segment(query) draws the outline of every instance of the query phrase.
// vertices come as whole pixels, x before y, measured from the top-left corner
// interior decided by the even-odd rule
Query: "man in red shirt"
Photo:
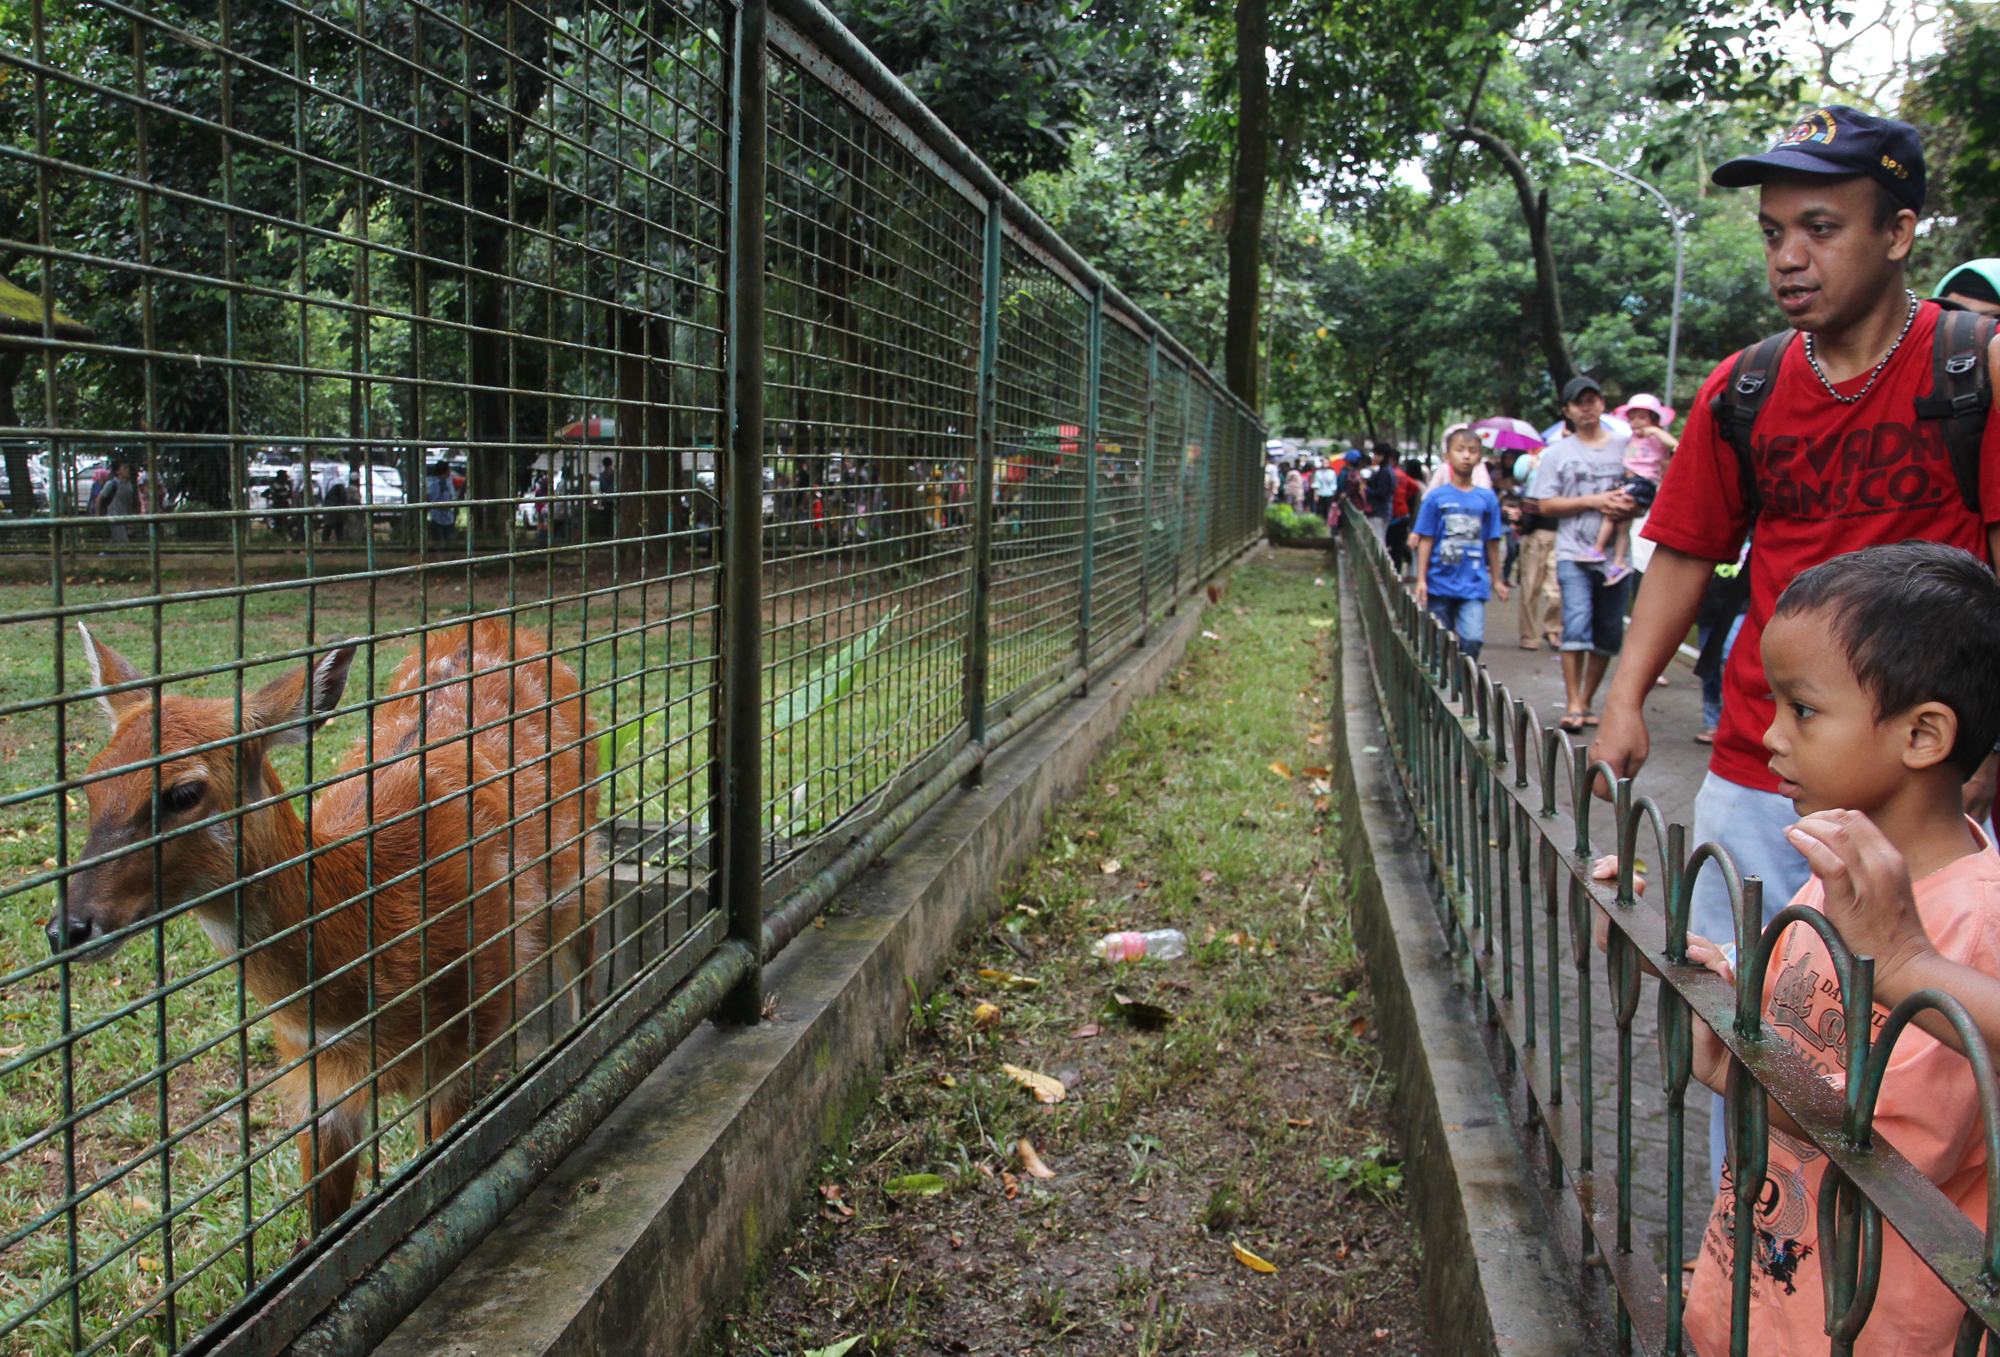
[[[2000,542],[2000,418],[1987,419],[1979,470],[1981,512],[1967,508],[1936,422],[1917,418],[1913,404],[1933,387],[1933,337],[1942,311],[1906,288],[1905,269],[1925,191],[1921,147],[1913,128],[1834,105],[1806,116],[1768,153],[1725,162],[1711,177],[1725,188],[1757,185],[1770,288],[1782,315],[1799,334],[1786,345],[1752,432],[1749,467],[1722,434],[1711,404],[1723,391],[1736,359],[1722,362],[1704,383],[1644,531],[1657,546],[1641,587],[1592,754],[1625,776],[1638,772],[1650,749],[1642,702],[1691,628],[1716,563],[1734,560],[1749,535],[1749,606],[1724,674],[1724,706],[1708,774],[1696,798],[1692,843],[1721,842],[1745,874],[1763,877],[1766,921],[1787,904],[1810,873],[1782,832],[1798,817],[1770,770],[1762,739],[1775,710],[1761,664],[1760,639],[1777,597],[1799,572],[1861,547],[1919,538],[1959,546],[1991,561]],[[1720,940],[1735,935],[1719,871],[1703,870],[1694,887],[1691,931]],[[1722,1136],[1712,1124],[1711,1165],[1719,1165]],[[1985,359],[2000,374],[2000,340]]]

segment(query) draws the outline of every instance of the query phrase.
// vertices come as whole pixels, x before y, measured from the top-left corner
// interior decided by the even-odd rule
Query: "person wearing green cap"
[[[1965,263],[1947,273],[1934,290],[1933,297],[1954,303],[1964,309],[1987,315],[2000,315],[2000,258],[1982,258]]]

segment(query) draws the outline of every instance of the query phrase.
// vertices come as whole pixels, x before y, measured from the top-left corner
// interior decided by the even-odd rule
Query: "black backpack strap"
[[[1949,306],[1938,318],[1933,347],[1933,385],[1930,394],[1914,401],[1917,418],[1939,421],[1963,503],[1976,514],[1980,509],[1980,451],[1992,399],[1991,379],[1986,354],[1996,330],[1996,318]]]
[[[1719,436],[1736,451],[1746,512],[1754,518],[1760,506],[1754,467],[1752,435],[1757,416],[1772,391],[1782,357],[1797,331],[1788,329],[1769,336],[1739,353],[1722,389],[1710,403]]]

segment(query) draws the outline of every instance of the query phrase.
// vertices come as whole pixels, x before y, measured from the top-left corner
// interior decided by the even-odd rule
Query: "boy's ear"
[[[1954,710],[1945,704],[1933,701],[1918,704],[1899,718],[1906,731],[1903,761],[1911,771],[1925,771],[1948,759],[1957,741],[1958,733],[1958,719]]]

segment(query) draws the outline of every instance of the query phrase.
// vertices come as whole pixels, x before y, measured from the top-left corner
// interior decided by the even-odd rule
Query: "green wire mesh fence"
[[[1441,922],[1490,1029],[1488,1045],[1562,1249],[1586,1299],[1601,1308],[1602,1339],[1624,1352],[1693,1353],[1683,1325],[1682,1265],[1696,1257],[1716,1194],[1704,1153],[1689,1154],[1688,1105],[1697,1106],[1697,1136],[1706,1124],[1707,1090],[1691,1082],[1695,1015],[1723,1037],[1733,1064],[1726,1119],[1731,1147],[1731,1357],[1756,1351],[1747,1319],[1752,1285],[1790,1285],[1778,1235],[1803,1181],[1772,1182],[1766,1152],[1771,1101],[1788,1112],[1827,1161],[1814,1249],[1826,1293],[1830,1351],[1851,1353],[1873,1313],[1908,1299],[1878,1293],[1884,1224],[1902,1237],[1965,1307],[1955,1353],[1970,1357],[2000,1338],[2000,1211],[1990,1208],[1983,1232],[1870,1126],[1883,1067],[1911,1014],[1938,1007],[1963,1035],[1979,1092],[1988,1165],[2000,1161],[2000,1098],[1984,1043],[1956,1001],[1930,990],[1912,996],[1871,1033],[1872,960],[1851,953],[1817,911],[1785,909],[1765,928],[1760,886],[1713,844],[1689,846],[1685,829],[1537,714],[1468,657],[1414,600],[1363,518],[1347,511],[1343,567],[1350,575],[1379,708],[1442,908]],[[1828,1057],[1856,1075],[1837,1088],[1759,1017],[1773,942],[1795,921],[1817,928],[1833,956],[1839,1004]],[[1729,890],[1739,961],[1734,987],[1687,958],[1691,889],[1699,872],[1721,873]],[[1615,884],[1592,879],[1594,859],[1611,851],[1621,860]],[[1633,866],[1644,856],[1659,893],[1641,897]],[[1599,772],[1614,784],[1614,800],[1592,812]],[[1602,948],[1593,941],[1593,913],[1601,909],[1608,925]]]
[[[580,1089],[627,1088],[687,1027],[722,1009],[755,1019],[759,967],[862,861],[1008,736],[1126,648],[1260,528],[1262,428],[1175,339],[1106,285],[810,0],[646,4],[277,0],[48,6],[37,0],[0,16],[0,486],[0,742],[9,775],[0,803],[0,1349],[30,1353],[274,1351],[313,1329],[347,1286]]]

